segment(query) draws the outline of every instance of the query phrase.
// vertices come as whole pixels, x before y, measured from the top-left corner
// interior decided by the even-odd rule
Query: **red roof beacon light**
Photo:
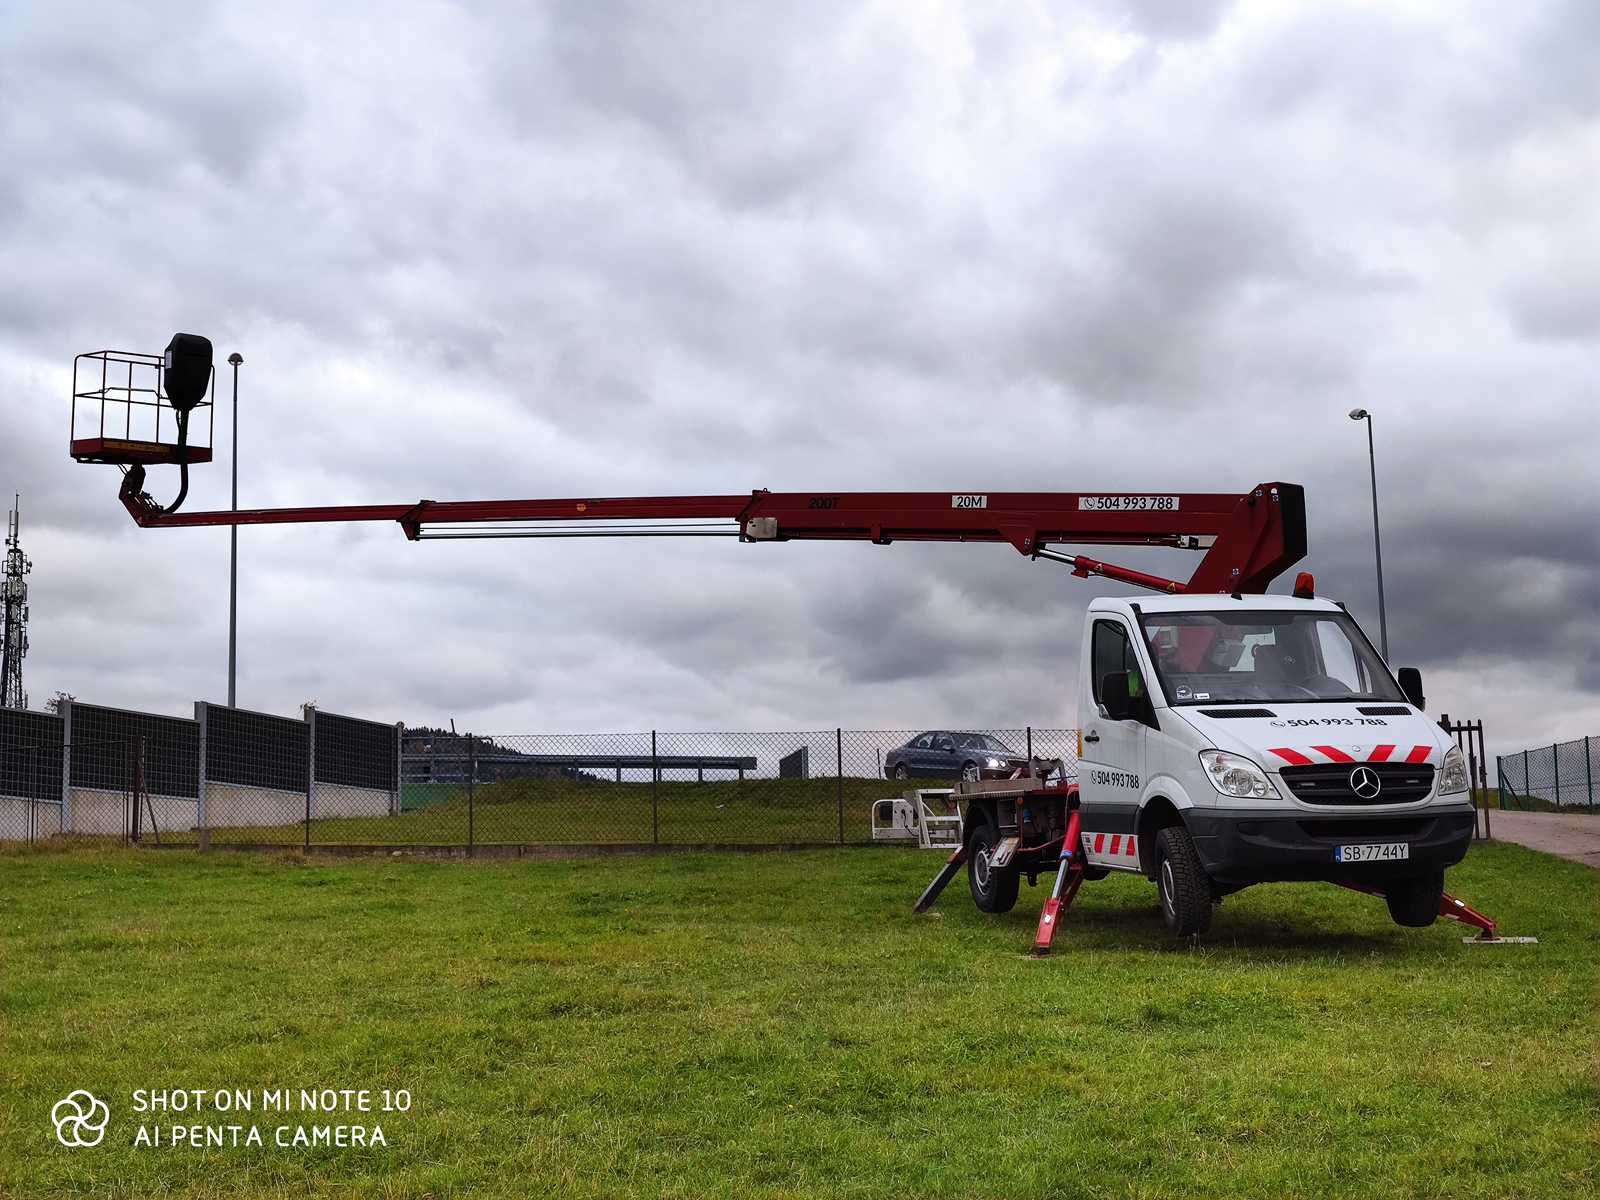
[[[1296,598],[1307,599],[1315,599],[1314,578],[1312,572],[1298,572],[1295,580],[1293,594]]]

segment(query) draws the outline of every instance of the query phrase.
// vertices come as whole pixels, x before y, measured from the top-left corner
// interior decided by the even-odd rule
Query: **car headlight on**
[[[1279,794],[1263,770],[1253,761],[1245,757],[1217,750],[1208,750],[1200,752],[1200,758],[1210,780],[1218,792],[1228,796],[1255,798],[1278,798]]]
[[[986,759],[986,763],[989,768],[1000,768],[1006,765],[1003,759],[991,757]]]
[[[1469,779],[1464,757],[1459,747],[1452,747],[1445,755],[1439,774],[1438,791],[1440,795],[1463,792],[1469,789]]]

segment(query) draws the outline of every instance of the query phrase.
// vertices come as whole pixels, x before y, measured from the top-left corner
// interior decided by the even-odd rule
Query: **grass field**
[[[1453,923],[1415,932],[1391,926],[1380,902],[1321,885],[1262,887],[1228,899],[1200,946],[1173,945],[1159,932],[1149,885],[1122,877],[1086,886],[1050,961],[1026,959],[1039,891],[1006,918],[982,918],[955,887],[932,919],[908,912],[937,857],[900,849],[553,861],[300,860],[297,856],[41,850],[0,853],[0,1196],[132,1196],[1298,1196],[1579,1197],[1600,1193],[1597,985],[1600,877],[1581,867],[1500,843],[1474,849],[1451,886],[1539,946],[1464,947]],[[411,1112],[380,1116],[386,1149],[134,1149],[134,1088],[410,1088]],[[55,1145],[50,1106],[76,1087],[107,1099],[113,1113],[105,1143],[91,1151]]]
[[[857,777],[805,779],[716,780],[704,782],[664,781],[659,784],[562,779],[514,781],[479,785],[470,797],[460,785],[432,785],[430,795],[414,785],[407,792],[407,809],[396,816],[313,819],[310,839],[321,844],[466,845],[470,839],[477,844],[650,843],[704,845],[717,843],[818,844],[869,842],[872,801],[901,794],[907,783]],[[277,826],[247,826],[212,830],[213,842],[299,845],[306,837],[303,823]],[[194,830],[166,831],[167,839],[196,840]],[[951,787],[954,781],[912,780],[909,786]]]

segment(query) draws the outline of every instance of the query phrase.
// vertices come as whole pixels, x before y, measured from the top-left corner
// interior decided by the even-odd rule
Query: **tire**
[[[1422,928],[1430,926],[1438,919],[1443,890],[1443,871],[1435,871],[1428,874],[1398,880],[1386,887],[1385,898],[1391,916],[1395,923],[1403,927]]]
[[[967,841],[969,886],[975,906],[982,912],[996,914],[1008,913],[1017,903],[1020,885],[1020,875],[1014,867],[997,870],[988,869],[988,859],[1001,840],[997,829],[986,820],[972,827]]]
[[[899,780],[906,780],[911,776],[906,763],[902,762],[895,765],[892,771],[892,778]]]
[[[962,765],[961,772],[961,777],[963,781],[970,782],[978,782],[981,778],[981,772],[977,763],[973,762],[967,762]]]
[[[1209,879],[1206,875],[1191,837],[1182,826],[1169,826],[1159,831],[1156,842],[1156,872],[1162,917],[1169,931],[1178,937],[1189,937],[1203,933],[1208,929],[1213,915],[1214,899]]]

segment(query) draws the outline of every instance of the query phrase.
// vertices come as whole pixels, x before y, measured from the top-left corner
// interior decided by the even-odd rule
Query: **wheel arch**
[[[1135,832],[1138,839],[1140,866],[1141,872],[1148,878],[1154,879],[1156,868],[1156,837],[1162,829],[1174,826],[1186,828],[1181,809],[1164,795],[1156,794],[1149,797],[1143,802],[1137,815]]]
[[[975,796],[967,800],[967,805],[963,811],[962,836],[963,845],[967,844],[974,829],[980,824],[986,824],[993,827],[998,832],[1000,828],[999,816],[995,802],[992,798]]]

